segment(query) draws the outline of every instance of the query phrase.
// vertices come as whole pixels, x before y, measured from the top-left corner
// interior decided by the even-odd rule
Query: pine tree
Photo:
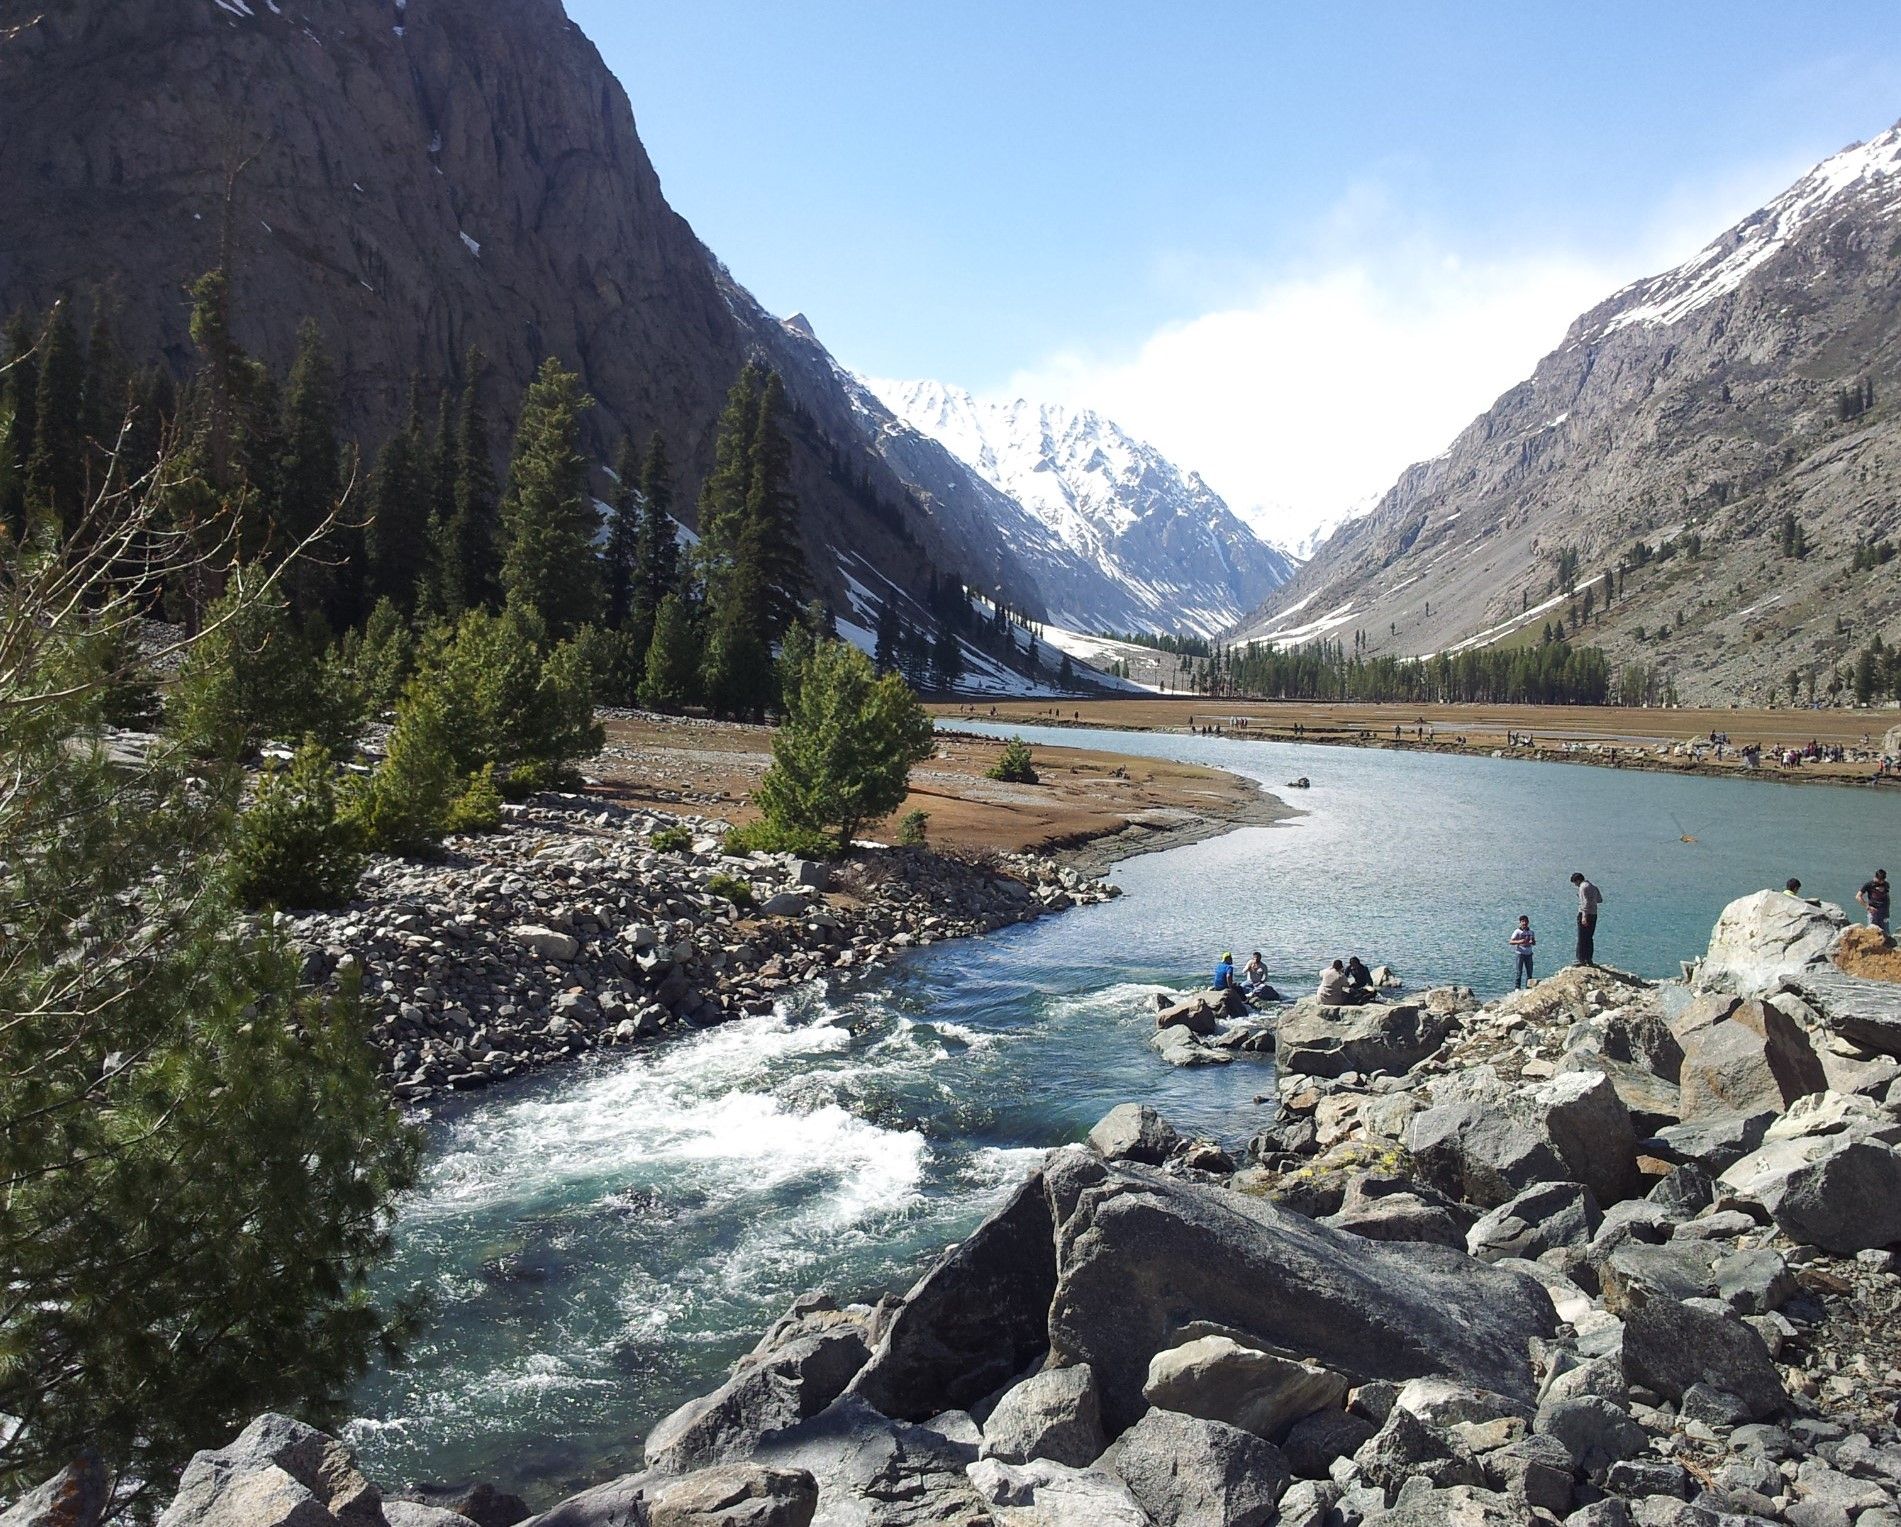
[[[874,664],[880,674],[892,672],[897,666],[900,657],[903,638],[903,626],[894,597],[888,593],[880,598],[875,631]]]
[[[431,549],[428,489],[430,482],[426,445],[413,415],[410,425],[385,443],[374,465],[369,488],[368,521],[363,537],[371,602],[385,598],[404,612],[416,607],[419,580],[428,570]]]
[[[586,462],[580,451],[580,413],[590,404],[579,388],[579,378],[552,357],[546,360],[524,398],[502,511],[505,540],[503,582],[507,595],[533,609],[555,637],[565,636],[601,615],[601,583],[593,539],[600,523],[588,490]]]
[[[33,447],[26,466],[28,517],[46,524],[65,534],[73,533],[83,513],[86,461],[83,431],[85,362],[67,304],[57,306],[42,341],[35,402]]]
[[[489,439],[477,392],[486,361],[479,350],[471,346],[465,361],[465,377],[457,430],[454,511],[444,546],[437,552],[443,571],[444,612],[453,615],[470,608],[498,608],[501,601],[501,523]]]
[[[797,505],[790,486],[790,447],[779,421],[784,405],[784,387],[777,373],[768,373],[759,400],[749,460],[750,477],[742,554],[753,564],[762,599],[756,613],[759,636],[767,643],[776,642],[797,617],[802,604],[807,574],[799,532]]]
[[[656,611],[653,634],[646,657],[639,698],[645,708],[672,713],[680,711],[697,698],[699,653],[689,606],[679,593],[668,593],[660,602]]]
[[[451,569],[457,471],[456,394],[446,387],[438,399],[437,419],[428,454],[428,505],[425,548],[416,588],[416,609],[422,615],[433,619],[448,614],[454,602]]]
[[[938,690],[948,691],[954,689],[962,677],[964,665],[961,641],[947,621],[939,625],[934,643],[932,664],[933,676]]]
[[[640,651],[649,644],[659,603],[672,592],[690,599],[690,591],[681,587],[682,570],[675,522],[672,516],[673,486],[664,440],[657,431],[652,436],[642,465],[640,481],[641,519],[638,549],[638,572],[628,624]]]
[[[311,536],[317,534],[337,508],[344,487],[337,418],[338,402],[335,370],[315,320],[307,319],[299,329],[298,348],[284,393],[280,427],[281,447],[268,529],[269,557],[274,561],[290,555]],[[355,612],[345,608],[344,585],[335,562],[351,549],[331,544],[319,554],[299,559],[286,577],[292,608],[299,616],[321,615],[340,625]]]
[[[630,436],[623,438],[616,465],[616,482],[603,557],[603,573],[606,621],[609,627],[618,631],[628,626],[638,580],[642,513],[638,489],[638,458]]]

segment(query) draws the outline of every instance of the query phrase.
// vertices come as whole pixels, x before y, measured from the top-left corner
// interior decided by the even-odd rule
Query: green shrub
[[[910,847],[923,846],[927,840],[928,813],[920,809],[914,809],[903,816],[899,822],[897,840],[900,845]]]
[[[847,643],[829,640],[817,642],[795,685],[787,685],[784,719],[773,740],[773,759],[754,797],[770,832],[812,840],[826,837],[835,848],[848,848],[862,826],[894,811],[906,799],[910,766],[930,756],[934,745],[931,722],[907,684],[895,675],[878,677],[868,657]]]
[[[1040,777],[1033,766],[1030,746],[1018,737],[1007,742],[997,762],[986,772],[988,778],[998,781],[1033,785],[1039,783]]]
[[[466,834],[493,831],[501,825],[503,799],[495,783],[493,765],[485,765],[482,770],[470,776],[461,794],[449,805],[443,827],[446,834]]]
[[[392,711],[400,701],[404,688],[415,669],[416,640],[394,603],[386,597],[378,600],[362,629],[348,631],[333,652],[334,664],[342,676],[337,685],[347,683],[366,718],[380,717]]]
[[[574,634],[573,644],[580,653],[588,673],[594,702],[619,707],[631,707],[636,703],[639,684],[643,675],[645,647],[637,647],[635,632],[585,624]]]
[[[722,873],[710,877],[706,889],[712,894],[728,901],[734,906],[743,909],[752,908],[755,898],[750,884],[733,875]]]
[[[594,716],[593,685],[584,653],[570,641],[544,652],[546,630],[533,612],[513,603],[499,616],[472,610],[453,626],[438,626],[428,634],[414,683],[432,693],[443,714],[453,774],[465,778],[492,764],[501,793],[517,797],[570,780],[574,762],[599,750],[604,734]]]
[[[658,852],[683,852],[692,848],[693,834],[685,826],[673,825],[656,830],[650,837],[650,845]]]
[[[356,890],[364,864],[363,830],[357,819],[341,810],[333,761],[323,745],[308,739],[286,767],[266,770],[252,805],[240,816],[232,852],[233,888],[238,899],[251,908],[334,908],[347,902]]]
[[[427,855],[439,848],[458,789],[459,776],[452,761],[447,722],[435,691],[413,682],[398,710],[386,757],[351,808],[368,844],[375,850],[396,855]]]
[[[358,720],[353,706],[339,706],[327,686],[322,664],[293,625],[281,596],[254,594],[243,585],[241,573],[229,593],[207,611],[205,635],[192,647],[166,702],[166,728],[192,755],[226,761],[254,755],[265,740],[314,735],[340,756],[354,740]]]
[[[799,858],[822,860],[836,858],[840,847],[832,834],[784,826],[761,820],[729,830],[724,839],[724,851],[730,855],[743,855],[757,852],[787,854]]]

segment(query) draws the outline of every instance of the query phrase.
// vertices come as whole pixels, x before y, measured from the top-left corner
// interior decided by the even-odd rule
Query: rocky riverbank
[[[1896,1527],[1901,1493],[1901,988],[1844,974],[1831,957],[1846,941],[1840,911],[1767,892],[1732,904],[1684,981],[1652,984],[1607,969],[1574,969],[1487,1006],[1457,988],[1350,1010],[1296,1004],[1278,1025],[1272,1115],[1243,1150],[1184,1137],[1151,1108],[1119,1106],[1080,1143],[1051,1152],[999,1210],[900,1296],[854,1305],[819,1292],[798,1300],[720,1387],[653,1427],[640,1469],[543,1512],[535,1527],[748,1527],[1107,1524],[1129,1527],[1489,1527],[1538,1522],[1590,1527]],[[456,1499],[457,1511],[379,1495],[332,1440],[268,1416],[226,1449],[197,1459],[160,1527],[509,1527],[523,1510],[491,1490]]]
[[[902,949],[980,933],[1113,896],[1116,889],[1040,853],[956,857],[919,849],[872,849],[835,867],[776,855],[727,856],[722,820],[628,806],[594,796],[547,794],[506,810],[502,831],[452,839],[438,862],[377,858],[348,910],[289,917],[285,928],[305,951],[305,980],[330,990],[356,985],[370,1010],[370,1035],[394,1094],[410,1102],[479,1087],[605,1047],[629,1045],[763,1011],[796,982],[869,968]]]

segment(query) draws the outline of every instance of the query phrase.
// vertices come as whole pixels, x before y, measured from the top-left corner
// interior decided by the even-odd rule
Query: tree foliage
[[[934,742],[930,720],[910,689],[896,676],[879,677],[863,654],[845,642],[818,642],[786,703],[783,721],[774,736],[773,759],[753,799],[767,825],[778,832],[825,837],[838,849],[847,849],[862,826],[892,813],[905,800],[910,767],[931,756]]]

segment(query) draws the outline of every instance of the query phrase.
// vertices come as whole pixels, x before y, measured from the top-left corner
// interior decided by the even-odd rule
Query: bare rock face
[[[191,354],[185,285],[216,264],[228,230],[235,337],[283,371],[304,318],[317,319],[338,362],[345,424],[372,448],[401,422],[412,377],[431,388],[459,380],[465,349],[478,345],[491,365],[483,390],[495,439],[505,441],[522,388],[549,354],[577,369],[596,406],[583,418],[596,459],[606,460],[624,434],[667,436],[689,517],[724,395],[747,358],[759,354],[780,370],[802,415],[791,433],[794,478],[814,580],[844,608],[835,547],[903,585],[960,561],[865,438],[835,373],[800,364],[795,335],[739,288],[666,201],[623,90],[557,0],[322,0],[281,7],[196,0],[83,0],[12,18],[0,34],[0,164],[7,166],[8,237],[0,243],[0,311],[45,310],[60,294],[105,295],[128,359],[185,369]],[[1037,611],[1036,589],[1014,580],[1012,598]]]
[[[176,1495],[159,1520],[162,1527],[384,1527],[379,1491],[359,1473],[349,1449],[313,1428],[283,1415],[267,1414],[256,1419],[227,1447],[197,1453],[183,1472]]]

